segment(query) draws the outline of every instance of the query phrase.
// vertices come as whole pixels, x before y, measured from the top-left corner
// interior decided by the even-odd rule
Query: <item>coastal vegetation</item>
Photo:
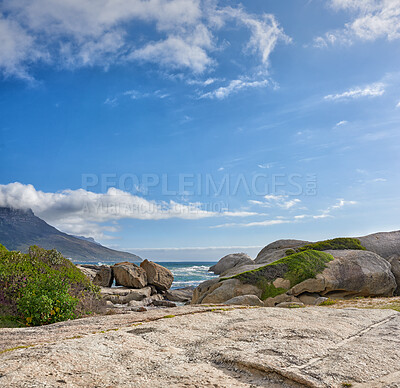
[[[65,258],[56,250],[46,250],[32,245],[27,254],[16,251],[8,251],[4,246],[0,245],[0,327],[20,326],[24,325],[29,326],[43,325],[75,318],[103,310],[99,294],[99,288],[92,283],[72,262]]]

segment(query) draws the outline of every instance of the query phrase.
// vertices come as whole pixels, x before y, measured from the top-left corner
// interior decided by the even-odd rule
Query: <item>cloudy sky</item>
[[[155,259],[214,260],[229,252],[244,251],[254,256],[262,246],[278,238],[317,239],[399,229],[400,117],[400,0],[289,0],[285,1],[253,0],[248,2],[207,0],[1,0],[0,9],[0,206],[31,209],[39,216],[65,232],[92,237],[106,245]]]

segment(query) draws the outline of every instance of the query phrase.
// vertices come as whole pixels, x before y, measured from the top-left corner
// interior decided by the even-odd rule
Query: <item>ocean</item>
[[[169,269],[173,273],[174,277],[174,281],[171,287],[173,289],[182,288],[192,286],[197,287],[200,283],[213,278],[217,276],[212,273],[208,272],[208,268],[217,262],[207,262],[197,261],[195,262],[155,262]],[[116,262],[78,262],[74,264],[112,265]]]

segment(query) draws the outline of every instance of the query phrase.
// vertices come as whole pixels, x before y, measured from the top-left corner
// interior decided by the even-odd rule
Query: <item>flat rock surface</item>
[[[9,387],[219,387],[342,387],[345,382],[355,387],[400,387],[400,313],[391,310],[315,307],[293,309],[212,307],[202,306],[186,306],[170,309],[154,310],[146,312],[88,318],[36,328],[0,329],[0,344],[3,350],[23,345],[36,344],[31,347],[6,351],[0,354],[0,387]]]

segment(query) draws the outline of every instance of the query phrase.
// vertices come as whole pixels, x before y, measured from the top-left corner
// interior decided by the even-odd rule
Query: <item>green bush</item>
[[[102,310],[102,303],[99,293],[99,288],[86,278],[80,270],[70,261],[66,259],[56,250],[46,250],[32,245],[28,254],[13,251],[9,252],[0,246],[0,317],[7,317],[8,321],[11,317],[27,325],[41,325],[70,319]]]
[[[78,303],[78,299],[69,294],[69,285],[57,276],[52,275],[40,277],[28,283],[17,303],[18,309],[24,322],[29,325],[42,325],[76,318],[75,309]]]
[[[319,242],[308,244],[304,246],[296,249],[299,252],[305,251],[310,249],[319,251],[332,250],[344,250],[348,249],[355,250],[366,250],[366,248],[362,246],[360,240],[353,238],[336,238],[334,239],[321,241]]]

